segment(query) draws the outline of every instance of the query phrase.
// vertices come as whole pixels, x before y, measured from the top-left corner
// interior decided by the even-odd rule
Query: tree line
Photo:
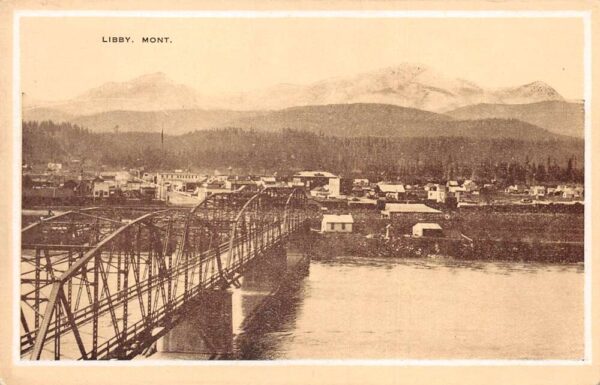
[[[321,169],[348,176],[361,176],[373,179],[397,179],[408,181],[456,179],[497,180],[511,183],[582,182],[584,145],[581,139],[567,138],[540,140],[525,140],[506,138],[487,139],[467,137],[425,137],[405,138],[383,137],[339,137],[288,129],[272,132],[250,129],[230,128],[196,131],[176,136],[142,132],[94,133],[73,123],[23,122],[23,161],[30,163],[64,162],[74,159],[80,159],[96,166],[104,165],[111,167],[144,167],[150,170],[184,168],[199,170],[231,169],[248,173],[273,173],[285,174],[304,169],[312,170]]]

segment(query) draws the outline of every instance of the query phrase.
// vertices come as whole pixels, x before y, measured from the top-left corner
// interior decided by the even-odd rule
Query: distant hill
[[[461,136],[469,138],[511,138],[529,140],[542,140],[557,136],[548,131],[534,125],[514,119],[488,119],[459,121],[449,118],[445,115],[414,109],[380,104],[341,104],[337,105],[297,107],[245,117],[229,122],[229,126],[242,128],[273,131],[287,128],[344,137],[373,136],[388,137],[426,137]]]
[[[560,101],[546,101],[537,103],[509,105],[505,104],[478,104],[464,107],[445,113],[458,120],[475,119],[501,118],[508,119],[516,119],[536,125],[545,128],[554,133],[559,134],[582,138],[584,137],[584,110],[583,103],[579,103]]]
[[[233,127],[261,131],[278,131],[290,129],[332,136],[349,137],[373,136],[384,137],[430,137],[507,138],[530,140],[542,140],[558,136],[535,125],[514,119],[495,119],[457,120],[447,115],[390,105],[358,103],[333,105],[296,107],[275,111],[182,110],[162,111],[112,111],[84,116],[69,117],[68,121],[95,132],[115,132],[118,125],[118,132],[164,132],[170,135],[179,135],[187,132],[217,128]]]
[[[65,122],[73,121],[76,116],[66,112],[64,112],[57,108],[47,107],[37,107],[23,110],[22,115],[22,119],[26,121],[42,121]]]
[[[230,121],[229,125],[234,127],[273,131],[289,128],[335,136],[414,136],[435,122],[445,122],[452,119],[444,115],[416,109],[380,104],[344,104],[317,106],[294,107],[277,111],[271,111]]]
[[[247,91],[224,95],[206,95],[187,85],[174,82],[163,73],[154,73],[141,76],[128,81],[105,83],[68,100],[49,102],[26,100],[25,110],[42,107],[73,115],[89,115],[102,112],[122,110],[127,111],[200,110],[241,110],[245,111],[268,110],[277,110],[298,106],[363,103],[387,104],[430,111],[442,112],[473,104],[486,103],[502,104],[531,103],[543,101],[563,101],[563,97],[547,83],[536,81],[518,86],[499,89],[487,89],[467,80],[445,76],[437,71],[421,64],[403,63],[395,66],[348,76],[325,79],[309,84],[282,84],[254,91]]]
[[[173,135],[177,135],[192,131],[228,126],[230,121],[260,114],[262,112],[256,111],[201,110],[196,109],[188,110],[142,111],[125,111],[121,110],[100,112],[88,115],[73,115],[50,108],[33,108],[23,112],[23,120],[40,122],[50,120],[56,123],[63,122],[69,122],[89,129],[95,132],[114,132],[117,127],[119,132],[161,132],[164,128],[164,132]]]
[[[110,111],[90,115],[73,117],[67,121],[98,132],[114,131],[117,126],[120,132],[161,132],[164,128],[164,132],[173,135],[177,135],[192,131],[212,128],[229,126],[230,121],[259,114],[259,112],[245,112],[221,110],[195,110],[146,111]]]
[[[408,131],[421,129],[427,122],[438,121],[447,121],[453,119],[447,116],[435,113],[390,105],[368,104],[344,104],[338,105],[295,107],[279,111],[242,111],[220,110],[200,110],[196,109],[160,111],[110,111],[86,115],[77,116],[46,108],[28,110],[24,115],[25,121],[38,121],[51,120],[55,122],[70,122],[97,132],[115,131],[116,126],[120,132],[159,132],[164,129],[165,133],[176,135],[192,131],[228,127],[244,127],[270,131],[285,128],[294,128],[314,132],[323,132],[331,135],[348,136],[356,135],[363,136],[368,135],[379,136],[394,135],[399,127],[405,127]]]

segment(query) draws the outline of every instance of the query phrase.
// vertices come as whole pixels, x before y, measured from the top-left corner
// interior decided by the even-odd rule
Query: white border
[[[313,359],[258,361],[203,361],[169,360],[95,361],[35,361],[21,360],[19,348],[20,344],[20,263],[20,248],[14,247],[13,266],[13,365],[18,366],[62,366],[66,367],[99,366],[131,367],[140,366],[305,366],[309,365],[328,366],[532,366],[583,366],[592,364],[592,288],[591,227],[591,149],[592,48],[591,11],[394,11],[372,10],[358,11],[350,10],[328,11],[173,11],[137,11],[19,10],[14,12],[13,29],[13,158],[13,245],[20,245],[21,213],[20,198],[22,151],[20,53],[20,20],[24,17],[100,17],[123,18],[241,18],[245,19],[258,18],[264,19],[281,18],[354,18],[358,19],[383,18],[582,18],[584,31],[584,59],[585,162],[584,289],[584,360],[483,360],[473,359],[437,360],[433,359],[417,360],[393,359],[375,360],[339,359],[317,360]]]

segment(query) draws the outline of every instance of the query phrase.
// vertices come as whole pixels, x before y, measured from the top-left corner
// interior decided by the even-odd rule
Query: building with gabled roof
[[[329,214],[325,214],[322,219],[321,226],[321,232],[340,232],[351,233],[353,229],[354,220],[351,214],[339,215]]]

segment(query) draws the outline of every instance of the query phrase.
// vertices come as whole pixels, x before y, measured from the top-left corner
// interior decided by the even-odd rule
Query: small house
[[[386,199],[395,200],[399,200],[404,197],[406,191],[403,184],[396,184],[382,183],[377,183],[376,190],[381,197],[385,197]]]
[[[323,216],[321,227],[321,232],[340,232],[351,233],[352,231],[354,221],[352,215],[349,214],[345,215],[335,215],[327,214]]]
[[[413,237],[443,237],[443,231],[440,225],[436,223],[416,223],[412,228],[412,233]]]
[[[473,192],[477,190],[478,188],[477,184],[472,180],[465,180],[463,183],[463,185],[464,191],[469,192]]]
[[[543,186],[534,186],[530,188],[530,194],[531,196],[540,197],[544,197],[546,194],[546,188]]]
[[[273,176],[263,176],[259,179],[258,183],[261,187],[266,188],[270,187],[274,187],[277,185],[277,181],[275,177]]]
[[[93,196],[96,198],[107,198],[115,194],[115,185],[109,182],[95,182],[93,186]]]
[[[515,184],[515,185],[508,186],[505,190],[506,193],[511,194],[527,194],[528,192],[528,190],[527,186],[519,184]]]
[[[427,195],[427,199],[430,200],[440,203],[445,203],[447,196],[447,194],[446,187],[438,184],[439,185],[434,185],[429,188]]]
[[[368,187],[369,185],[369,179],[362,178],[358,178],[353,180],[353,186],[364,187]]]

